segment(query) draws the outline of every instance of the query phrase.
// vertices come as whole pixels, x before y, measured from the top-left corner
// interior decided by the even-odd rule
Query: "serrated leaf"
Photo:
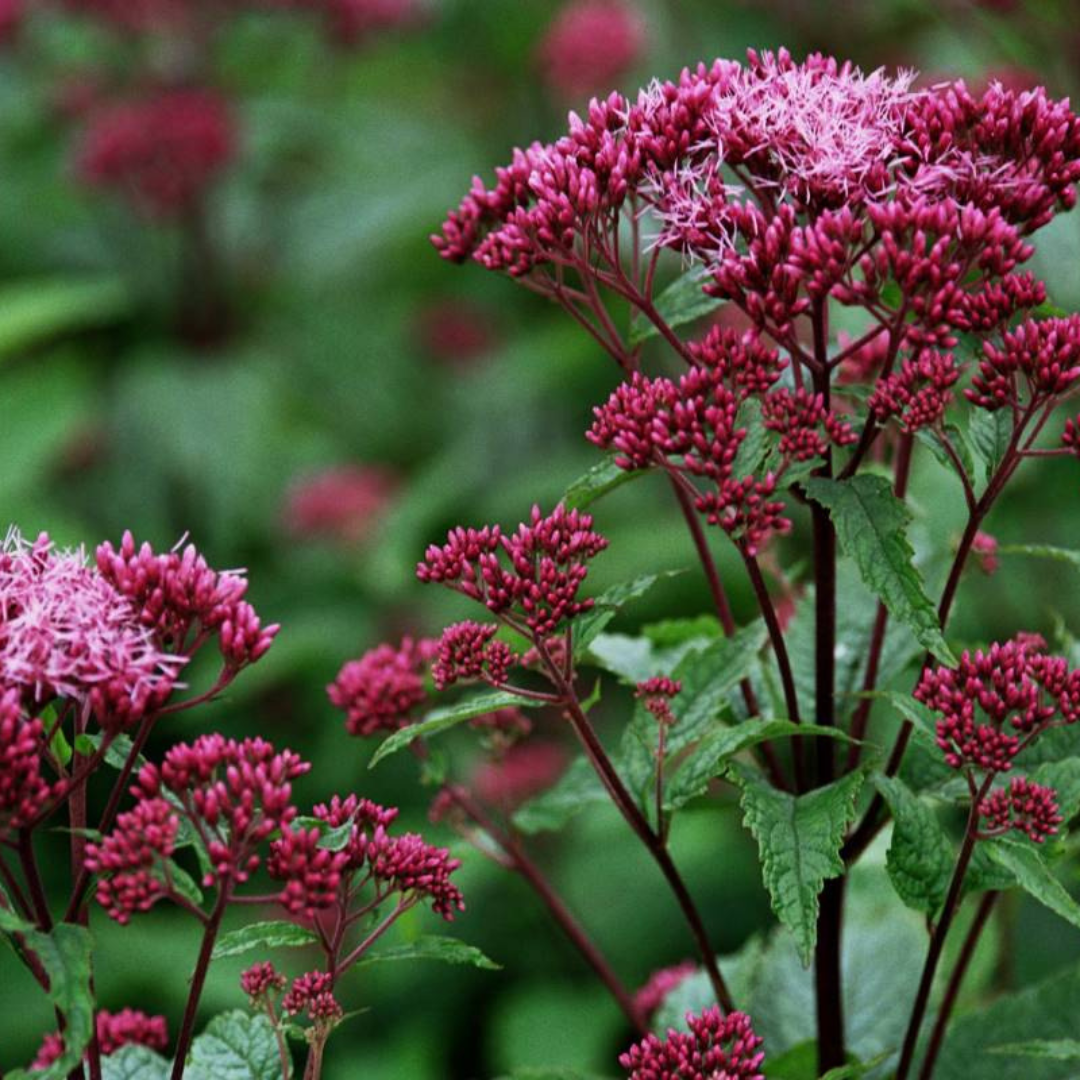
[[[281,1065],[276,1038],[268,1018],[263,1015],[252,1016],[240,1011],[232,1011],[218,1016],[211,1020],[205,1031],[194,1040],[184,1074],[186,1080],[281,1080]]]
[[[984,478],[989,481],[1004,457],[1013,434],[1013,419],[1011,410],[1003,408],[992,412],[978,407],[972,413],[969,428],[970,439],[984,466]]]
[[[495,690],[485,690],[465,697],[454,704],[435,709],[428,713],[423,720],[396,731],[381,743],[367,766],[372,769],[382,760],[406,747],[418,738],[428,738],[446,731],[476,717],[505,707],[534,708],[541,704],[514,694]]]
[[[30,1072],[17,1070],[4,1075],[10,1080],[65,1080],[69,1072],[79,1065],[91,1036],[94,1012],[91,976],[92,937],[86,928],[67,923],[59,923],[47,934],[29,926],[10,912],[0,909],[0,927],[6,931],[22,933],[29,948],[34,951],[48,975],[50,984],[48,996],[65,1021],[63,1053],[47,1069]]]
[[[1062,1061],[1073,1061],[1080,1060],[1080,1040],[1070,1039],[1058,1040],[1035,1040],[997,1045],[989,1048],[991,1053],[1010,1056],[1044,1058]]]
[[[710,781],[719,775],[725,762],[735,754],[766,741],[784,738],[821,736],[851,742],[850,736],[836,728],[810,724],[797,724],[788,720],[775,719],[771,720],[747,720],[735,726],[722,728],[709,734],[689,753],[666,783],[664,805],[667,810],[678,809],[707,790]]]
[[[744,820],[759,846],[764,882],[770,894],[773,910],[782,924],[792,932],[804,966],[810,964],[816,940],[819,895],[826,879],[844,874],[844,865],[839,853],[847,829],[855,815],[855,800],[865,777],[862,771],[854,772],[831,784],[798,797],[775,789],[757,772],[734,763],[727,773],[741,789]]]
[[[610,455],[595,464],[568,487],[564,493],[561,501],[569,509],[584,509],[605,495],[633,479],[644,474],[644,470],[626,470],[616,464],[614,455]]]
[[[101,1059],[102,1080],[168,1080],[171,1072],[171,1063],[159,1054],[145,1046],[134,1044],[128,1044]]]
[[[476,947],[450,937],[435,935],[425,935],[411,942],[367,954],[358,962],[358,966],[404,960],[431,960],[460,965],[466,965],[488,970],[500,970],[501,966],[492,960]]]
[[[1000,555],[1018,555],[1049,559],[1070,565],[1080,570],[1080,551],[1073,550],[1051,545],[1003,545],[998,550]]]
[[[580,812],[588,807],[605,803],[608,797],[603,785],[586,759],[578,757],[553,786],[541,795],[525,803],[514,815],[514,823],[523,833],[530,834],[561,829]]]
[[[933,918],[942,906],[956,862],[956,854],[933,811],[923,802],[899,779],[878,774],[872,779],[888,805],[893,819],[892,837],[886,860],[886,866],[889,877],[899,897],[908,906]]]
[[[279,920],[271,920],[253,924],[222,934],[215,944],[212,955],[213,960],[240,955],[259,948],[272,949],[288,947],[304,947],[318,942],[318,937],[314,931],[295,923]]]
[[[1066,890],[1047,865],[1040,853],[1030,844],[1005,838],[998,838],[988,843],[990,858],[1015,876],[1018,883],[1030,896],[1073,925],[1080,929],[1080,905]]]
[[[894,495],[888,479],[872,474],[861,474],[844,481],[813,477],[805,482],[809,496],[829,510],[842,549],[856,564],[864,582],[882,601],[893,616],[909,628],[920,643],[944,663],[955,665],[956,661],[942,635],[936,611],[926,594],[921,576],[913,563],[914,552],[905,532],[911,519],[910,510]]]
[[[763,424],[761,402],[756,398],[747,398],[740,404],[736,420],[736,426],[746,430],[746,436],[740,444],[732,465],[732,476],[741,477],[758,473],[773,443],[773,437]]]
[[[706,295],[701,288],[707,280],[699,268],[692,268],[674,281],[655,298],[654,306],[661,319],[672,329],[703,317],[724,304],[724,300]],[[631,326],[629,336],[629,345],[634,346],[659,335],[658,327],[638,313]]]

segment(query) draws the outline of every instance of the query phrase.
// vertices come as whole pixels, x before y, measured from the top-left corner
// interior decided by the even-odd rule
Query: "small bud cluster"
[[[282,1000],[282,1008],[285,1013],[292,1016],[305,1014],[309,1020],[316,1024],[332,1026],[343,1017],[343,1010],[333,994],[333,978],[328,972],[312,971],[296,978]]]
[[[896,418],[902,429],[909,433],[938,425],[953,397],[951,388],[959,379],[961,373],[952,354],[927,349],[918,351],[915,357],[905,359],[899,371],[880,380],[868,402],[869,409],[880,423]]]
[[[257,962],[241,974],[241,986],[244,993],[256,1004],[266,999],[269,995],[284,990],[287,980],[285,976],[277,972],[272,963],[268,961]]]
[[[972,541],[971,552],[976,559],[981,571],[988,576],[992,575],[998,570],[1000,563],[998,554],[999,544],[995,536],[983,531],[978,531]]]
[[[137,547],[131,532],[125,532],[118,550],[107,542],[98,547],[96,558],[99,573],[133,604],[143,624],[152,629],[158,640],[176,652],[185,654],[207,635],[216,635],[225,664],[233,672],[260,659],[268,650],[279,629],[277,624],[265,627],[245,596],[249,583],[240,571],[221,572],[213,570],[193,545],[165,553],[156,553],[147,542]]]
[[[687,1014],[688,1033],[669,1030],[665,1039],[652,1033],[619,1057],[620,1063],[632,1080],[764,1080],[760,1067],[765,1057],[760,1048],[762,1039],[754,1033],[749,1016],[733,1011],[726,1016],[715,1006],[697,1015]]]
[[[914,696],[942,717],[937,722],[937,741],[949,765],[956,769],[971,767],[989,772],[1009,771],[1019,750],[1054,722],[1072,723],[1080,717],[1074,707],[1080,693],[1080,671],[1069,671],[1065,660],[1048,656],[1041,638],[1025,636],[1003,644],[995,644],[987,651],[964,652],[955,668],[942,666],[924,670]]]
[[[44,728],[40,719],[23,717],[18,690],[0,691],[0,840],[10,831],[29,826],[51,798],[63,792],[63,782],[51,783],[40,773],[44,746]]]
[[[1048,836],[1056,835],[1063,818],[1059,811],[1056,792],[1051,788],[1034,783],[1023,777],[1013,777],[1007,787],[995,790],[982,800],[979,806],[979,813],[984,822],[984,834],[999,835],[1011,830],[1023,832],[1036,843],[1043,843]]]
[[[1001,347],[986,341],[983,350],[984,356],[966,394],[973,404],[992,411],[1006,407],[1040,406],[1066,393],[1080,381],[1080,314],[1067,317],[1026,321],[1004,335]]]
[[[346,712],[346,728],[350,734],[367,737],[381,731],[393,731],[412,722],[414,711],[426,698],[423,673],[436,650],[437,642],[427,639],[404,638],[397,647],[382,644],[343,666],[332,684],[326,688],[331,703]]]
[[[416,572],[422,582],[440,582],[484,604],[493,614],[518,614],[535,636],[546,637],[564,622],[592,608],[592,599],[578,599],[578,592],[587,574],[587,561],[606,548],[607,540],[592,529],[593,516],[559,505],[546,516],[534,505],[529,522],[521,524],[516,533],[504,535],[497,525],[479,530],[458,528],[450,532],[444,546],[431,545]]]
[[[452,625],[444,631],[439,641],[437,657],[432,667],[432,674],[437,690],[444,690],[459,681],[483,680],[497,686],[505,683],[511,666],[518,662],[518,658],[504,641],[493,640],[499,628],[495,625],[482,625],[472,621],[464,621]]]
[[[156,1051],[164,1051],[168,1044],[168,1028],[165,1016],[151,1016],[141,1011],[126,1008],[114,1014],[102,1009],[95,1016],[96,1037],[100,1054],[107,1057],[126,1045],[142,1045]],[[65,1053],[62,1034],[55,1033],[47,1036],[30,1066],[31,1071],[45,1070]]]
[[[830,444],[844,446],[854,443],[857,438],[850,425],[826,408],[823,397],[804,390],[790,391],[782,387],[763,398],[762,409],[764,427],[780,434],[778,449],[785,459],[803,462],[822,457],[827,453]]]
[[[661,726],[670,726],[676,721],[670,706],[670,700],[679,694],[682,688],[681,682],[664,676],[658,676],[638,683],[634,695],[643,701],[646,708]]]

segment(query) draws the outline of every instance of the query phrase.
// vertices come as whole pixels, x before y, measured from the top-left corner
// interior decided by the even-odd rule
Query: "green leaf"
[[[1058,1040],[1033,1040],[999,1045],[990,1047],[990,1053],[1013,1056],[1043,1058],[1064,1061],[1073,1061],[1080,1060],[1080,1040],[1070,1039]]]
[[[444,732],[478,716],[507,707],[515,706],[521,708],[538,707],[539,703],[508,692],[493,690],[485,690],[467,696],[452,705],[435,709],[428,713],[423,720],[400,729],[383,741],[367,766],[372,769],[382,760],[406,747],[418,738],[426,738]]]
[[[999,548],[999,555],[1018,555],[1049,559],[1070,565],[1080,571],[1080,551],[1073,550],[1050,545],[1005,545]]]
[[[434,960],[451,964],[471,966],[488,970],[500,970],[501,966],[489,958],[478,948],[450,937],[435,935],[425,935],[409,943],[366,954],[359,962],[358,967],[375,963],[405,960]]]
[[[564,493],[561,501],[569,509],[584,509],[605,495],[643,474],[645,470],[628,470],[616,465],[614,455],[609,455],[594,465],[568,487]]]
[[[1010,410],[1004,408],[992,412],[978,407],[972,412],[969,429],[970,439],[983,462],[985,479],[989,481],[1004,457],[1013,434],[1013,418]]]
[[[758,473],[773,443],[773,437],[763,424],[761,402],[756,398],[746,398],[739,407],[736,422],[737,427],[745,429],[747,434],[740,444],[732,465],[732,474],[736,478]]]
[[[102,1080],[168,1080],[171,1072],[171,1064],[163,1057],[147,1047],[135,1044],[129,1044],[102,1058]]]
[[[719,308],[726,301],[705,295],[702,289],[705,279],[701,270],[695,267],[683,274],[655,298],[654,306],[661,319],[672,329],[696,320]],[[634,346],[659,335],[660,331],[642,315],[638,314],[632,323],[629,335],[629,345]]]
[[[167,859],[164,864],[168,870],[167,879],[163,869],[156,865],[152,872],[154,876],[163,881],[170,881],[175,892],[189,901],[196,906],[201,906],[204,898],[199,885],[189,873],[172,859]]]
[[[817,1080],[818,1075],[817,1066],[817,1041],[811,1039],[799,1043],[771,1060],[767,1059],[763,1065],[766,1080]]]
[[[820,1080],[860,1080],[878,1067],[890,1056],[890,1052],[885,1052],[866,1062],[853,1062],[831,1069],[820,1078]]]
[[[992,859],[1014,875],[1018,883],[1028,894],[1065,920],[1080,929],[1080,905],[1069,894],[1047,865],[1042,856],[1031,844],[1005,838],[997,838],[989,843],[988,850]]]
[[[934,812],[899,779],[878,774],[872,779],[888,805],[893,817],[892,837],[887,856],[886,866],[891,881],[899,897],[906,905],[931,917],[939,911],[944,901],[956,860],[956,855]]]
[[[906,529],[911,519],[910,511],[893,493],[888,479],[872,474],[859,474],[846,481],[817,478],[807,479],[806,486],[810,497],[829,510],[842,549],[856,564],[864,582],[882,601],[893,616],[909,628],[920,643],[945,663],[955,665],[956,661],[942,635],[936,611],[926,594],[921,577],[913,562],[913,550],[906,536]]]
[[[855,800],[865,775],[858,770],[827,786],[798,797],[772,788],[759,773],[735,763],[729,767],[729,775],[741,789],[744,820],[759,845],[764,880],[777,918],[793,933],[803,965],[809,965],[816,941],[818,897],[826,879],[842,875],[845,867],[839,854],[846,830],[855,816]]]
[[[303,947],[317,942],[318,938],[314,931],[291,922],[271,920],[252,924],[221,935],[215,944],[212,955],[213,960],[245,954],[254,949],[273,949],[287,947]]]
[[[561,829],[574,817],[589,806],[601,805],[609,799],[603,786],[587,759],[577,758],[555,785],[539,796],[524,804],[514,815],[514,823],[523,833],[530,834]]]
[[[269,1020],[265,1015],[252,1016],[240,1011],[233,1011],[218,1016],[211,1020],[204,1032],[194,1040],[184,1074],[187,1080],[281,1080],[281,1066],[276,1038]]]
[[[58,924],[47,934],[33,928],[7,911],[0,909],[0,927],[8,932],[17,931],[24,934],[27,945],[36,953],[50,980],[49,998],[65,1019],[64,1051],[54,1063],[44,1070],[31,1072],[20,1070],[5,1074],[9,1080],[65,1080],[69,1072],[79,1065],[91,1036],[94,1012],[94,1004],[91,986],[91,960],[93,944],[89,931],[83,927],[65,923]]]
[[[64,335],[113,322],[125,314],[129,306],[129,298],[123,284],[116,278],[62,279],[12,283],[0,288],[0,358],[8,357]]]
[[[53,757],[58,761],[60,765],[66,767],[71,761],[73,754],[73,750],[64,733],[61,725],[56,725],[49,742],[49,750]]]
[[[775,719],[771,720],[747,720],[735,726],[721,728],[710,733],[689,753],[666,783],[664,804],[666,809],[674,810],[706,792],[710,781],[719,775],[725,762],[732,756],[761,742],[785,738],[821,736],[849,742],[853,741],[847,734],[833,727],[809,724],[797,724],[789,720]]]
[[[294,828],[307,830],[316,829],[320,835],[318,847],[332,851],[341,851],[348,845],[353,833],[353,823],[349,821],[335,828],[331,828],[326,821],[312,816],[300,815],[295,818],[292,824]]]
[[[661,579],[673,577],[685,571],[675,570],[656,574],[646,574],[626,582],[619,583],[609,588],[595,598],[593,608],[574,621],[574,648],[575,656],[583,655],[591,643],[615,616],[619,609],[627,603],[644,595]]]

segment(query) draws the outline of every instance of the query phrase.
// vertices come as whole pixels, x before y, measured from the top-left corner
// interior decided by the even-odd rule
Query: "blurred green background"
[[[125,63],[111,38],[37,0],[0,57],[0,497],[3,519],[70,545],[117,538],[125,527],[165,548],[188,532],[215,567],[247,566],[253,603],[284,629],[269,656],[235,685],[227,701],[158,729],[161,745],[215,725],[294,746],[317,764],[298,792],[301,802],[351,790],[402,807],[405,822],[457,847],[449,831],[426,824],[426,797],[405,757],[367,772],[371,746],[349,738],[323,691],[343,661],[400,632],[432,632],[467,611],[448,594],[416,588],[412,570],[425,545],[454,524],[516,523],[534,501],[548,505],[596,458],[581,434],[617,377],[612,364],[563,314],[503,279],[441,262],[426,240],[478,172],[487,179],[515,145],[557,136],[573,106],[539,77],[537,48],[560,5],[543,0],[440,0],[416,24],[349,49],[329,46],[313,21],[272,12],[239,15],[216,46],[214,78],[238,115],[239,153],[210,200],[210,226],[232,315],[228,333],[196,348],[176,335],[177,229],[141,220],[112,196],[80,187],[72,166],[72,126],[58,107],[58,90],[85,71]],[[495,973],[429,965],[373,967],[350,975],[340,997],[365,1012],[334,1036],[325,1075],[331,1079],[494,1077],[519,1066],[567,1064],[608,1074],[629,1036],[617,1012],[523,886],[464,848],[467,911],[452,930],[504,965]],[[785,44],[796,55],[819,48],[870,69],[883,64],[916,67],[927,80],[962,75],[975,85],[995,76],[1067,93],[1080,82],[1080,32],[1070,4],[899,0],[639,0],[646,43],[618,87],[630,92],[653,76],[673,77],[684,63]],[[536,853],[631,986],[688,954],[688,942],[659,878],[612,813],[603,811],[536,842]],[[686,811],[672,841],[721,952],[770,925],[754,852],[731,803],[720,801]],[[122,930],[95,913],[100,1004],[168,1012],[174,1032],[198,938],[189,918],[162,907]],[[961,641],[1052,627],[1055,612],[1078,628],[1077,581],[1068,567],[1011,559],[995,577],[968,579],[954,630]],[[595,588],[647,571],[690,566],[692,554],[663,488],[646,482],[615,494],[598,511],[612,547],[594,566]],[[1065,462],[1022,474],[988,525],[1000,540],[1075,544],[1079,476]],[[1004,962],[1016,984],[1030,983],[1080,954],[1051,917],[1023,904],[1010,910]],[[0,960],[0,1067],[25,1062],[53,1020],[8,954]],[[1066,215],[1040,236],[1038,265],[1058,306],[1080,304],[1077,215]],[[946,548],[958,533],[962,506],[953,487],[917,465],[914,498],[923,512],[922,539]],[[660,587],[633,610],[635,620],[708,610],[707,598],[693,572]],[[240,1005],[239,960],[214,965],[203,1014]],[[343,516],[340,487],[312,496],[310,480],[341,469],[360,508]],[[474,739],[449,740],[457,771],[467,769]],[[616,731],[625,702],[613,693],[603,718]],[[749,617],[741,575],[731,573],[735,607]]]

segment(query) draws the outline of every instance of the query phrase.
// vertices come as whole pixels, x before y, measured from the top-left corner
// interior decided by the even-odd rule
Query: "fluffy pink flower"
[[[103,575],[88,567],[82,551],[58,552],[44,533],[30,546],[13,530],[0,551],[0,684],[21,689],[26,701],[45,702],[56,695],[87,704],[104,727],[125,727],[162,705],[171,692],[183,659],[161,650],[127,598]]]
[[[640,1014],[647,1019],[651,1019],[664,1003],[668,996],[678,988],[683,982],[697,971],[697,965],[692,961],[685,961],[680,964],[661,969],[653,973],[646,982],[634,995],[634,1004]]]
[[[125,1045],[142,1045],[156,1051],[164,1051],[168,1044],[168,1028],[165,1016],[151,1016],[141,1011],[126,1008],[114,1014],[102,1009],[95,1016],[96,1033],[100,1053],[104,1056],[111,1055]],[[31,1070],[45,1070],[64,1053],[63,1037],[59,1034],[51,1034],[46,1037],[31,1066]]]
[[[413,721],[415,709],[427,699],[423,673],[436,648],[436,642],[426,639],[403,638],[398,647],[382,644],[343,666],[334,682],[326,688],[331,704],[346,712],[346,728],[350,734],[368,737],[380,731],[393,731]]]
[[[760,1068],[765,1056],[760,1049],[762,1039],[754,1033],[749,1017],[739,1011],[725,1015],[715,1006],[702,1012],[699,1016],[687,1014],[688,1033],[669,1030],[665,1039],[652,1033],[619,1057],[620,1063],[629,1075],[629,1080],[764,1080]]]
[[[346,465],[328,469],[296,483],[288,491],[284,513],[285,524],[292,534],[303,539],[330,539],[346,545],[355,545],[369,538],[382,520],[391,503],[397,488],[397,481],[388,471],[375,467]]]
[[[160,90],[145,98],[107,106],[89,118],[77,155],[77,173],[88,186],[119,190],[138,209],[152,217],[167,218],[183,213],[201,198],[234,157],[236,136],[226,102],[208,89]]]
[[[624,0],[570,0],[556,16],[537,48],[537,55],[543,77],[548,86],[562,98],[577,98],[606,89],[628,72],[638,60],[645,46],[646,30],[641,14]]]

